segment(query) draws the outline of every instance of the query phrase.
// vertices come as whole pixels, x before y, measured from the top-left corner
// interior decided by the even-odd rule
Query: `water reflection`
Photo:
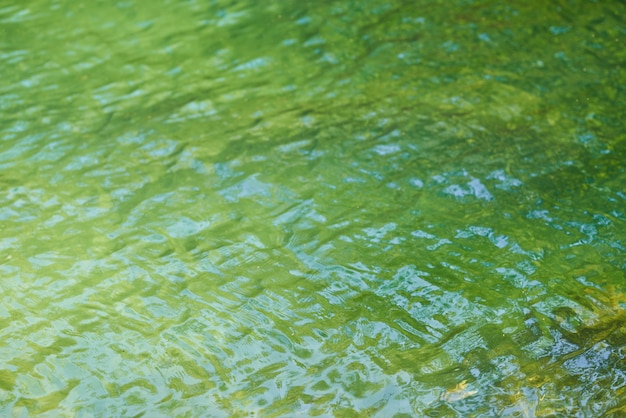
[[[61,2],[2,8],[0,18],[6,37],[0,93],[1,252],[0,410],[3,415],[196,415],[210,412],[211,416],[267,415],[402,416],[581,415],[618,414],[626,379],[624,363],[624,191],[620,45],[623,12],[618,4],[577,5],[577,12],[556,5],[472,3],[451,11],[448,3],[421,5],[371,0],[348,7],[340,2],[255,4],[248,2],[166,2],[157,8],[141,1],[85,6]]]

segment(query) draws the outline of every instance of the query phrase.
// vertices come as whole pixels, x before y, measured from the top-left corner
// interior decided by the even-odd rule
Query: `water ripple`
[[[626,381],[624,362],[624,186],[623,105],[619,93],[621,5],[579,5],[579,12],[532,6],[483,4],[452,11],[445,7],[417,8],[395,1],[370,0],[350,7],[334,2],[315,5],[173,2],[156,9],[138,1],[84,6],[67,3],[0,8],[0,22],[8,35],[0,59],[6,66],[0,81],[0,316],[0,416],[195,416],[292,415],[375,416],[616,415]]]

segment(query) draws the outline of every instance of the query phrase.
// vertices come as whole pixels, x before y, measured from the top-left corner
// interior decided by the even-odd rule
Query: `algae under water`
[[[626,413],[626,173],[626,96],[626,4],[618,1],[317,1],[157,1],[81,2],[35,0],[0,4],[0,413],[4,416],[503,416],[615,416]]]

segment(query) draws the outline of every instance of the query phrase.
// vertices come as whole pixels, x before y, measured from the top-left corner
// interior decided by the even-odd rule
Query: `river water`
[[[289,417],[293,416],[388,417],[425,416],[617,416],[626,413],[626,133],[626,73],[626,5],[620,1],[365,0],[357,1],[261,1],[197,0],[90,2],[28,0],[0,3],[0,416]]]

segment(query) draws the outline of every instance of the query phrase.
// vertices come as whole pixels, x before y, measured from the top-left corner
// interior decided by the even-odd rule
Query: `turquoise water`
[[[0,2],[0,416],[268,416],[402,417],[407,416],[619,416],[626,413],[626,172],[626,96],[626,7],[623,2],[380,1],[127,1],[82,3],[63,1]]]

